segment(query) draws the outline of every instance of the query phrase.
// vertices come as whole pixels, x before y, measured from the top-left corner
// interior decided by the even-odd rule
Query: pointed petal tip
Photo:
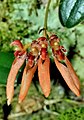
[[[20,96],[19,94],[18,102],[19,104],[24,100],[23,96]]]
[[[19,105],[22,101],[20,100],[18,100]]]
[[[11,103],[11,102],[8,98],[7,103],[8,107]]]
[[[44,95],[47,99],[48,95],[49,97],[50,91],[48,93],[48,91],[44,93]]]
[[[81,95],[81,93],[79,89],[77,89],[73,91],[72,89],[72,92],[78,97],[82,96]]]
[[[49,95],[45,95],[45,96],[47,99]]]
[[[80,89],[77,94],[77,97],[80,97],[81,94]]]

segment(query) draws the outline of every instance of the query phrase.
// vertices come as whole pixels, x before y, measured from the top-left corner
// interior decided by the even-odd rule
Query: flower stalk
[[[48,34],[46,33],[47,27],[48,15],[50,3],[51,3],[51,0],[48,0],[48,1],[45,13],[44,24],[44,31],[43,35],[46,36]]]

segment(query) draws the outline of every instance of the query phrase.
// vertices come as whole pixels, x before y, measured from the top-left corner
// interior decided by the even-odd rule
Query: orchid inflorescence
[[[40,85],[45,97],[48,97],[50,93],[51,86],[50,85],[50,61],[49,56],[50,58],[48,51],[48,47],[50,50],[50,48],[52,49],[52,53],[54,61],[56,65],[56,66],[67,84],[72,91],[78,96],[80,95],[80,83],[78,78],[70,62],[66,56],[65,53],[66,51],[64,47],[60,45],[60,40],[57,35],[54,35],[54,34],[49,37],[48,38],[43,36],[39,38],[36,40],[32,41],[31,46],[30,44],[28,52],[27,50],[26,44],[24,47],[20,41],[21,40],[16,40],[11,43],[11,45],[19,47],[17,48],[19,49],[14,52],[15,58],[15,60],[14,60],[9,74],[8,77],[6,90],[7,98],[7,102],[9,106],[11,102],[14,94],[14,83],[19,70],[26,60],[26,64],[23,72],[21,86],[19,96],[19,103],[21,103],[24,99],[26,96],[30,86],[32,79],[37,68],[38,66],[38,73],[39,81]]]

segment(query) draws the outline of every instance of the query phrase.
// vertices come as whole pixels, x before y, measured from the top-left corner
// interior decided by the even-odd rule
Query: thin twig
[[[27,115],[29,113],[24,112],[20,112],[18,113],[14,113],[13,115],[13,113],[8,116],[8,120],[9,119],[21,116]]]
[[[51,111],[49,108],[48,110],[46,105],[44,105],[44,111],[50,114],[57,115],[59,115],[59,113],[55,111]]]

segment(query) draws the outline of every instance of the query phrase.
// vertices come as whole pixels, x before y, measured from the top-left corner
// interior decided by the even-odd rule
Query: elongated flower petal
[[[27,68],[27,64],[24,70],[22,80],[20,92],[19,97],[19,103],[20,103],[24,100],[26,96],[31,83],[32,79],[37,67],[37,65],[36,65],[29,69]]]
[[[45,96],[46,97],[48,97],[50,93],[50,73],[49,72],[50,60],[48,56],[46,56],[46,58],[43,64],[42,61],[44,61],[40,58],[39,57],[38,64],[38,73],[40,85]]]
[[[74,83],[79,90],[80,90],[80,83],[78,78],[71,64],[66,56],[65,57],[65,62],[71,75],[73,79]]]
[[[55,63],[62,76],[69,87],[78,97],[80,95],[80,91],[79,90],[76,86],[70,72],[69,73],[68,67],[65,66],[56,59],[58,58],[54,58]]]
[[[14,84],[16,77],[17,74],[19,70],[23,64],[25,60],[25,55],[21,56],[19,59],[18,57],[16,58],[15,59],[13,63],[8,77],[7,82],[6,92],[7,96],[7,104],[10,105],[12,99],[14,94]]]

